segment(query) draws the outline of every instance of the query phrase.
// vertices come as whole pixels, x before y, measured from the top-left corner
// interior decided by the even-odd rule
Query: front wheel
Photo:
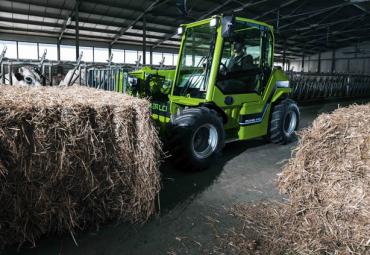
[[[171,119],[171,125],[168,139],[169,141],[169,149],[172,155],[174,161],[177,167],[187,171],[198,170],[208,168],[211,164],[224,145],[224,133],[222,119],[214,110],[203,107],[196,108],[189,108],[182,111]]]
[[[292,141],[296,136],[295,132],[298,128],[300,119],[300,114],[299,109],[297,105],[292,99],[287,99],[273,106],[272,111],[270,122],[269,137],[271,142],[278,144],[286,144]]]

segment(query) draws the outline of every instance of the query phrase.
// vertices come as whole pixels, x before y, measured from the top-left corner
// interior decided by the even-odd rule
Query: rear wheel
[[[220,152],[224,145],[224,133],[222,119],[217,113],[216,111],[203,107],[197,108],[189,108],[182,111],[171,119],[171,125],[168,140],[168,148],[177,167],[188,171],[205,169],[210,166],[216,155]]]
[[[269,134],[270,141],[277,144],[286,144],[292,141],[296,136],[295,132],[298,128],[299,125],[300,115],[299,109],[297,105],[294,101],[290,99],[286,99],[273,107],[271,116]]]

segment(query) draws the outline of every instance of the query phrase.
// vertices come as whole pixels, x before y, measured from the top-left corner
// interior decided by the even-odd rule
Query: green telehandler
[[[221,15],[189,24],[181,25],[178,29],[178,34],[182,36],[181,45],[176,70],[156,70],[146,67],[130,73],[123,78],[124,90],[131,95],[150,98],[152,105],[152,116],[159,127],[160,133],[164,140],[177,165],[186,170],[204,169],[208,167],[223,148],[225,143],[262,137],[268,138],[272,143],[285,144],[292,140],[298,127],[300,115],[298,106],[293,100],[289,99],[290,90],[288,76],[279,68],[274,68],[274,35],[272,26],[258,21],[238,17]]]

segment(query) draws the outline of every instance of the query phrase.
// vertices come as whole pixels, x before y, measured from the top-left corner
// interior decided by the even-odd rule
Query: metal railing
[[[82,52],[77,61],[70,62],[46,61],[46,50],[39,60],[14,60],[5,58],[6,48],[3,51],[0,55],[0,83],[14,85],[14,73],[21,67],[27,66],[40,76],[40,84],[45,86],[47,85],[52,86],[61,84],[69,86],[74,84],[85,85],[92,87],[108,90],[118,90],[118,79],[126,72],[135,68],[136,66],[119,65],[112,63],[113,54],[109,59],[107,64],[94,64],[82,62]]]
[[[111,91],[124,92],[125,87],[124,85],[125,77],[130,70],[130,69],[126,67],[116,66],[110,66],[106,67],[98,66],[93,67],[86,68],[85,75],[86,85],[90,87]]]
[[[333,98],[365,97],[370,97],[370,76],[363,75],[347,74],[303,73],[293,73],[289,73],[289,78],[292,89],[291,97],[298,101],[305,101],[318,99]]]

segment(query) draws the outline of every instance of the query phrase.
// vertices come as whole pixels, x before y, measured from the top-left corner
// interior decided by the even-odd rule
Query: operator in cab
[[[259,78],[259,74],[257,71],[258,65],[254,64],[254,60],[252,55],[247,54],[247,45],[243,39],[239,38],[235,38],[233,41],[228,44],[229,50],[227,51],[230,55],[226,58],[224,63],[221,62],[220,67],[220,73],[218,77],[218,82],[217,84],[223,93],[228,94],[234,94],[249,93],[257,91],[258,82]]]
[[[246,47],[244,41],[240,39],[236,39],[233,43],[232,52],[232,54],[229,59],[228,58],[225,65],[227,70],[223,70],[230,73],[234,72],[238,72],[254,68],[253,62],[253,58],[251,55],[247,55],[246,52]]]

